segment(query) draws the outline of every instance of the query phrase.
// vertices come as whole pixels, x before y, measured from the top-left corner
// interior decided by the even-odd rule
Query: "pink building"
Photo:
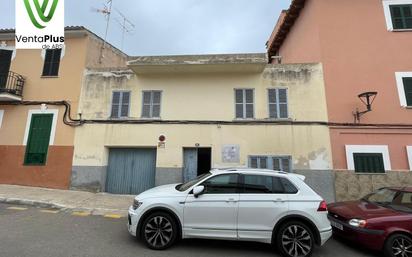
[[[358,180],[362,180],[358,174],[375,173],[389,174],[393,171],[412,171],[412,0],[293,0],[289,10],[282,12],[277,25],[268,43],[268,50],[271,62],[294,63],[306,63],[319,62],[323,64],[328,110],[334,169],[354,171],[347,174],[355,174]],[[362,112],[368,109],[357,96],[365,92],[378,92],[371,106],[371,111],[359,115],[356,120],[356,111]],[[384,178],[380,186],[386,183],[393,184],[395,180]],[[395,175],[402,177],[405,173]],[[369,97],[374,98],[373,94]]]

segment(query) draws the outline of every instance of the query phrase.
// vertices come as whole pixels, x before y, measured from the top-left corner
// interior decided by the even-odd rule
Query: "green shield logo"
[[[43,23],[48,23],[52,19],[59,1],[60,0],[52,0],[52,2],[49,13],[46,17],[45,13],[49,3],[49,0],[44,0],[42,4],[43,5],[40,5],[39,0],[23,0],[30,19],[35,27],[42,29],[46,27],[46,26],[41,25],[34,14],[34,13],[29,1],[32,1],[34,6],[35,6],[35,10],[37,14],[41,21],[45,22]]]

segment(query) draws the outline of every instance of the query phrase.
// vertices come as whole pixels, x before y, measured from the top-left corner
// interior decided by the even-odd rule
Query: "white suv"
[[[304,182],[304,176],[293,174],[266,170],[244,169],[232,169],[228,170],[213,170],[187,183],[156,187],[137,196],[129,210],[128,230],[134,236],[140,237],[150,249],[161,250],[166,249],[179,239],[192,238],[199,238],[252,241],[275,244],[283,256],[303,257],[310,256],[313,251],[315,245],[322,245],[332,236],[332,230],[328,220],[326,202],[309,187]]]

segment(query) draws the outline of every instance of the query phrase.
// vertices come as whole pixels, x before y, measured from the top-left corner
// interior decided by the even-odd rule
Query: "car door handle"
[[[227,202],[236,202],[238,201],[233,198],[230,198],[225,201]]]
[[[276,202],[274,203],[279,202],[284,203],[286,201],[283,199],[279,198],[273,201]]]

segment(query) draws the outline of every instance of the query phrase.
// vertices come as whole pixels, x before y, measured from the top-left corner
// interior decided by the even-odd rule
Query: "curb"
[[[15,198],[8,198],[0,197],[0,203],[14,204],[19,205],[25,205],[38,207],[43,208],[58,209],[60,210],[71,209],[64,206],[55,204],[49,202],[43,201],[39,201],[23,199]]]
[[[35,207],[53,209],[57,209],[62,211],[81,212],[89,212],[91,215],[96,216],[115,215],[119,215],[123,217],[127,217],[127,210],[112,209],[96,208],[90,208],[74,207],[61,205],[44,201],[38,201],[25,199],[13,198],[8,198],[0,197],[0,203],[31,206]]]

